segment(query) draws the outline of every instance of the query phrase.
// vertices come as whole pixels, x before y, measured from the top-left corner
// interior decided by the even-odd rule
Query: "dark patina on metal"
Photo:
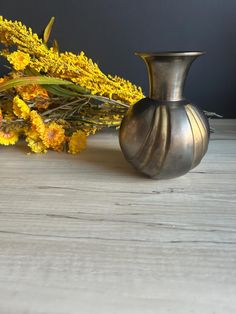
[[[200,51],[190,52],[159,52],[155,53],[141,52],[135,53],[144,60],[148,68],[150,87],[150,96],[141,100],[132,107],[124,118],[121,125],[119,136],[121,148],[126,158],[138,171],[155,179],[167,179],[181,176],[198,165],[205,154],[208,146],[210,130],[208,121],[203,112],[196,106],[192,104],[183,97],[183,89],[187,74],[192,63],[196,58],[205,53]]]

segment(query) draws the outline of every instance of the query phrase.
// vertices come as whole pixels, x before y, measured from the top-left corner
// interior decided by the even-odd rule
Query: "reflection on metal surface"
[[[207,149],[209,140],[209,126],[208,121],[201,110],[184,99],[182,95],[185,80],[190,66],[196,57],[202,54],[201,52],[169,52],[165,53],[138,53],[145,61],[149,71],[150,89],[150,98],[143,99],[134,105],[128,112],[122,122],[120,130],[120,142],[121,148],[127,160],[139,171],[153,178],[162,179],[177,177],[186,173],[199,164]]]

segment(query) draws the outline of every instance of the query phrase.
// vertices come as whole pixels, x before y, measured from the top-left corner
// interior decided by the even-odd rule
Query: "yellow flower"
[[[42,87],[39,85],[33,84],[31,85],[32,84],[28,85],[16,87],[17,92],[19,93],[22,98],[26,101],[31,100],[36,98],[45,99],[49,98],[47,91]]]
[[[30,62],[30,55],[21,51],[15,51],[7,56],[7,60],[13,65],[14,69],[18,71],[19,70],[24,70],[26,67]]]
[[[3,145],[14,145],[18,140],[18,134],[17,132],[12,130],[4,132],[5,131],[0,130],[0,144]]]
[[[49,148],[50,147],[57,151],[61,151],[62,149],[62,144],[65,140],[65,132],[62,126],[58,124],[55,122],[51,122],[47,127],[46,125],[45,131],[43,137],[43,142],[45,146]]]
[[[25,139],[32,151],[36,153],[45,153],[47,152],[47,148],[46,147],[42,141],[37,131],[30,129],[32,130],[25,131],[26,139]]]
[[[27,119],[28,118],[30,113],[30,109],[26,103],[21,99],[20,100],[19,96],[15,96],[13,100],[13,111],[16,116],[23,119]]]
[[[68,152],[72,154],[76,154],[81,152],[82,151],[86,148],[87,138],[85,132],[81,131],[83,130],[79,130],[75,132],[74,132],[71,137],[69,141],[69,148]]]
[[[30,113],[31,126],[32,130],[36,132],[41,136],[43,136],[45,131],[45,125],[40,115],[34,110],[33,109]]]

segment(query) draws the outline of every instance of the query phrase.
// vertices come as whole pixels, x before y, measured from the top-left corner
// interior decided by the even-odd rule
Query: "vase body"
[[[150,88],[150,96],[141,100],[131,107],[122,121],[119,133],[120,145],[126,159],[140,172],[155,179],[167,179],[181,176],[198,165],[205,154],[208,146],[210,130],[208,121],[203,112],[189,101],[185,99],[182,94],[187,74],[192,62],[199,56],[203,54],[202,52],[165,52],[161,53],[136,53],[143,58],[148,68]]]

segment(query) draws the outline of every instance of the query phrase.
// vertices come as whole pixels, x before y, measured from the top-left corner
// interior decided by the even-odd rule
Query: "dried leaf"
[[[47,44],[48,41],[51,33],[52,28],[55,18],[56,17],[52,17],[50,20],[43,33],[43,40],[44,44]]]
[[[0,85],[0,92],[19,86],[27,85],[31,84],[48,85],[70,85],[74,84],[68,81],[57,78],[42,76],[30,76],[28,77],[22,77],[9,80],[1,84]]]
[[[45,86],[45,89],[52,94],[57,96],[66,97],[78,97],[78,93],[72,91],[57,85],[49,85],[51,86],[47,85],[49,86]]]
[[[57,40],[54,40],[53,43],[53,51],[56,53],[60,52],[59,51],[59,46]]]

